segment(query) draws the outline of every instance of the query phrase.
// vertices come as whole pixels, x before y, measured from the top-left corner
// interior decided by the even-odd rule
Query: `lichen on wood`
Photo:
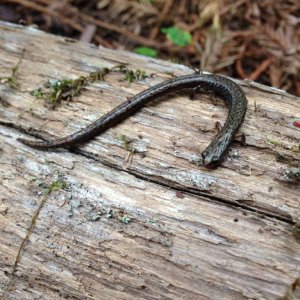
[[[205,92],[192,102],[185,94],[173,95],[149,105],[117,126],[76,148],[51,151],[38,151],[16,142],[19,136],[51,138],[69,134],[86,125],[138,92],[169,78],[173,72],[178,76],[193,72],[184,66],[146,58],[125,52],[92,47],[81,43],[70,43],[65,39],[45,34],[37,30],[0,23],[0,64],[4,76],[8,75],[20,56],[22,49],[26,50],[17,74],[22,90],[13,89],[4,83],[0,85],[0,95],[6,102],[0,102],[0,295],[6,299],[58,298],[97,299],[288,299],[299,294],[300,248],[295,227],[299,222],[299,205],[300,191],[298,181],[288,182],[280,179],[285,169],[299,166],[299,152],[295,151],[300,139],[300,130],[292,123],[299,119],[300,100],[286,93],[249,82],[239,82],[245,91],[249,102],[249,108],[241,130],[246,136],[245,144],[234,142],[225,162],[217,170],[207,170],[195,162],[214,134],[216,121],[223,123],[227,112],[223,101]],[[142,70],[155,76],[132,82],[129,87],[118,72],[107,74],[105,81],[90,82],[71,102],[63,102],[54,112],[29,93],[48,79],[79,78],[101,68],[109,68],[127,63],[132,70]],[[125,162],[130,151],[130,163]]]

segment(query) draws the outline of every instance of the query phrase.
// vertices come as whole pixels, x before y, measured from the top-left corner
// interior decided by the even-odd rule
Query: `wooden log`
[[[185,95],[175,95],[149,105],[123,122],[87,143],[71,150],[40,151],[29,148],[16,141],[19,136],[52,138],[66,135],[88,124],[138,92],[169,78],[171,72],[178,76],[193,72],[187,67],[122,51],[114,51],[47,34],[37,30],[0,22],[0,60],[2,81],[0,88],[0,294],[3,299],[300,299],[300,249],[294,225],[300,221],[299,206],[300,193],[298,177],[300,130],[292,123],[300,119],[300,99],[282,91],[246,81],[238,81],[246,92],[249,107],[242,130],[246,137],[246,144],[234,143],[226,160],[217,170],[209,170],[195,163],[215,133],[215,121],[223,122],[227,113],[223,101],[206,92],[193,102]],[[145,71],[153,76],[127,84],[121,72],[110,72],[103,81],[96,81],[85,86],[79,95],[51,110],[30,93],[49,80],[75,79],[104,68],[110,68],[121,64],[127,64],[128,69]],[[14,89],[8,85],[14,85],[8,79],[24,48],[24,55],[17,68],[15,79],[20,86]]]

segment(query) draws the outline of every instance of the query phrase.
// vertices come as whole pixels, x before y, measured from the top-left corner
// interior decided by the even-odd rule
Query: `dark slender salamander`
[[[227,119],[221,131],[217,134],[209,145],[202,153],[203,165],[210,168],[216,167],[222,160],[227,151],[235,133],[243,122],[247,107],[247,101],[243,90],[235,83],[231,80],[223,76],[217,75],[197,74],[193,74],[175,78],[161,83],[147,89],[121,104],[114,109],[103,116],[86,127],[68,136],[51,141],[45,141],[37,142],[20,138],[17,140],[36,149],[43,149],[73,146],[78,143],[82,143],[103,132],[125,118],[137,111],[147,103],[157,98],[172,92],[184,89],[196,89],[201,87],[206,90],[212,90],[224,98],[228,104],[229,112]]]

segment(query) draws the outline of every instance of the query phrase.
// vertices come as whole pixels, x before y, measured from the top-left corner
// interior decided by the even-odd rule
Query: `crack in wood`
[[[79,154],[87,158],[92,159],[95,161],[100,162],[104,165],[129,174],[139,179],[145,180],[154,184],[157,184],[161,186],[165,187],[174,191],[183,192],[195,196],[200,196],[208,199],[217,203],[220,203],[229,207],[233,207],[245,210],[249,212],[268,217],[290,224],[295,225],[295,222],[293,221],[291,216],[287,215],[286,217],[278,215],[273,214],[266,211],[258,211],[258,209],[252,208],[248,206],[223,198],[217,197],[207,193],[202,193],[195,189],[190,188],[188,189],[177,187],[173,185],[168,184],[167,181],[156,180],[151,177],[144,176],[139,173],[131,171],[130,170],[121,168],[117,165],[109,162],[105,160],[98,160],[95,156],[84,151],[79,149],[72,148],[70,151],[72,153]]]
[[[21,259],[21,256],[24,249],[34,229],[36,222],[37,219],[41,210],[44,206],[48,198],[48,194],[44,195],[38,207],[34,213],[31,219],[30,225],[28,229],[27,233],[25,237],[22,241],[20,246],[18,250],[16,258],[14,262],[12,271],[9,275],[8,273],[9,279],[9,283],[6,290],[4,290],[4,292],[2,296],[3,297],[12,290],[14,286],[15,274],[17,270],[18,265]]]
[[[228,206],[246,210],[250,212],[272,218],[295,226],[295,223],[290,215],[283,216],[279,215],[273,214],[265,210],[257,211],[262,208],[256,209],[242,204],[239,202],[234,202],[231,200],[224,198],[222,198],[209,194],[209,191],[201,192],[197,189],[189,188],[189,189],[178,187],[180,186],[174,186],[174,182],[169,182],[173,184],[172,185],[166,180],[156,180],[152,177],[144,176],[142,174],[122,168],[117,165],[112,163],[105,160],[100,160],[93,155],[86,152],[75,147],[70,148],[66,148],[72,153],[78,154],[95,161],[100,162],[104,165],[129,174],[139,179],[146,180],[149,182],[160,185],[172,190],[186,193],[195,196],[199,196],[207,198],[211,201],[222,204]],[[21,132],[36,138],[44,139],[37,129],[33,132],[30,128],[29,130],[21,126],[15,124],[11,122],[5,122],[0,119],[0,125],[15,129]]]

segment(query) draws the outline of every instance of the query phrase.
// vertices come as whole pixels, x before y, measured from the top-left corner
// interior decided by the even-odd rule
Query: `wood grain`
[[[50,138],[66,135],[88,124],[132,95],[170,77],[169,72],[181,75],[193,72],[186,67],[125,52],[108,50],[50,35],[37,30],[0,22],[0,63],[2,76],[9,76],[23,49],[25,53],[18,70],[19,90],[0,84],[0,245],[0,294],[5,299],[295,299],[299,298],[300,246],[292,233],[294,224],[300,221],[299,204],[300,195],[299,180],[287,181],[285,175],[292,165],[299,166],[300,155],[295,149],[300,143],[300,130],[292,124],[300,117],[300,100],[292,95],[247,81],[240,82],[250,103],[242,131],[246,137],[246,144],[234,143],[226,161],[217,170],[208,170],[194,163],[215,133],[215,123],[225,121],[227,111],[223,101],[208,93],[202,94],[193,102],[183,93],[157,101],[93,140],[73,150],[40,151],[29,148],[17,142],[16,137],[33,135]],[[119,72],[110,73],[104,81],[91,84],[69,103],[65,102],[54,110],[47,108],[42,101],[29,94],[50,79],[74,79],[104,67],[110,67],[126,62],[131,70],[141,69],[154,76],[128,85]],[[136,152],[128,162],[129,153],[119,135],[125,135]],[[286,160],[278,161],[278,155]]]

